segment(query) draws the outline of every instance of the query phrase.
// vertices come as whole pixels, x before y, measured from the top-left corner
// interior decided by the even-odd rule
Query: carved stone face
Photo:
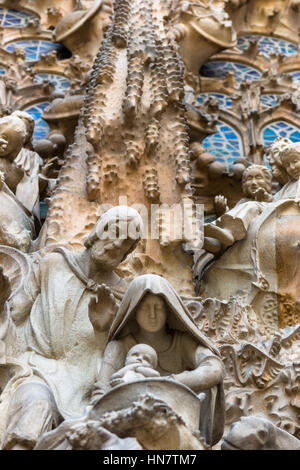
[[[296,180],[300,177],[300,156],[298,152],[292,153],[293,152],[289,153],[283,153],[281,158],[284,166],[287,172],[291,179]]]
[[[140,328],[148,332],[154,333],[160,331],[165,326],[167,318],[167,308],[165,303],[163,299],[156,295],[151,294],[147,294],[141,302],[137,309],[136,320]]]
[[[273,153],[270,153],[268,158],[272,173],[274,177],[274,178],[278,179],[277,178],[280,174],[280,172],[278,166],[278,162]]]
[[[243,190],[246,196],[248,196],[252,198],[254,198],[256,191],[260,188],[261,188],[268,192],[269,188],[269,183],[266,178],[262,170],[254,167],[247,170],[247,174],[245,178],[243,180]]]
[[[134,347],[128,352],[126,360],[126,365],[135,364],[139,363],[145,365],[145,366],[156,367],[157,357],[155,350],[147,345],[140,344]]]
[[[24,137],[23,133],[20,133],[18,129],[15,128],[12,119],[10,122],[0,123],[0,158],[9,157],[10,160],[13,160],[21,150],[24,144]]]

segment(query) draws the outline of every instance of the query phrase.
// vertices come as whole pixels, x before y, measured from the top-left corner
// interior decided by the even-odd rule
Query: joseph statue
[[[13,367],[17,371],[5,386],[0,407],[0,429],[3,449],[32,449],[40,435],[56,427],[64,418],[81,416],[89,401],[93,386],[97,378],[108,330],[127,285],[114,271],[118,266],[136,246],[140,238],[142,229],[142,218],[133,208],[118,206],[104,213],[85,242],[85,249],[79,253],[74,253],[62,247],[57,248],[38,262],[32,263],[32,268],[21,288],[7,300],[2,290],[0,294],[0,309],[2,305],[1,336],[3,344],[9,336],[8,359],[1,367],[0,376],[6,368]],[[12,349],[12,337],[16,338]],[[8,413],[4,411],[9,402]]]

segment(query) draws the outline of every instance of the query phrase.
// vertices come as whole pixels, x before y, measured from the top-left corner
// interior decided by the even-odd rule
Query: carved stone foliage
[[[243,416],[249,416],[257,414],[263,415],[279,428],[299,437],[299,404],[298,400],[299,386],[299,325],[282,329],[276,328],[276,333],[268,334],[258,323],[255,313],[247,304],[242,295],[231,299],[227,302],[212,299],[208,299],[198,305],[197,314],[194,306],[193,311],[198,326],[219,346],[226,372],[225,378],[226,428]]]
[[[76,423],[66,421],[55,431],[44,435],[36,445],[36,450],[56,450],[61,449],[74,450],[78,449],[93,450],[99,449],[106,450],[138,450],[143,449],[162,450],[169,446],[177,450],[187,449],[192,450],[205,450],[207,447],[203,438],[196,432],[188,428],[182,418],[175,413],[165,402],[150,395],[142,395],[137,401],[133,401],[130,407],[121,410],[107,412],[100,417],[92,411],[90,419],[86,418]]]

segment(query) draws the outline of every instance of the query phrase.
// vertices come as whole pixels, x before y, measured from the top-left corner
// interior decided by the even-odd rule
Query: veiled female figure
[[[209,446],[215,444],[222,436],[224,424],[223,367],[218,351],[210,341],[198,329],[180,298],[168,281],[159,276],[150,274],[138,277],[132,281],[124,297],[110,330],[99,376],[98,389],[99,394],[109,391],[109,381],[113,373],[121,369],[125,363],[126,356],[130,348],[139,343],[148,344],[154,348],[158,357],[158,364],[157,368],[161,376],[180,382],[198,394],[204,391],[205,400],[201,408],[200,428]]]

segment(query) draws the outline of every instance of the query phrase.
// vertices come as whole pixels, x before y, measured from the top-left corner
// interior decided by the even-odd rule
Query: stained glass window
[[[6,72],[6,68],[4,66],[0,65],[0,75],[4,75]]]
[[[18,41],[15,41],[4,46],[5,50],[9,52],[13,52],[16,46],[24,49],[26,54],[26,61],[36,61],[40,59],[42,54],[46,54],[53,50],[59,51],[58,50],[62,49],[62,46],[48,41],[40,40],[22,40]]]
[[[21,11],[13,9],[9,9],[2,7],[0,7],[0,25],[1,27],[10,28],[21,28],[26,26],[30,18],[37,18],[35,14],[29,13],[25,11]]]
[[[34,118],[35,122],[35,127],[33,137],[33,143],[35,143],[39,140],[45,138],[46,136],[50,131],[50,129],[48,125],[41,117],[42,114],[45,109],[49,104],[48,102],[43,102],[34,105],[24,110],[28,113]]]
[[[254,68],[247,65],[235,62],[216,61],[212,61],[207,63],[203,65],[200,71],[200,75],[207,77],[221,78],[225,78],[227,72],[232,71],[234,72],[236,81],[240,82],[244,80],[250,80],[248,81],[259,80],[261,77],[261,72]]]
[[[263,106],[268,107],[272,107],[277,105],[278,101],[279,95],[273,94],[264,94],[266,95],[261,95],[261,102]]]
[[[55,74],[39,73],[40,74],[36,74],[34,79],[37,83],[41,83],[46,80],[49,82],[53,83],[57,89],[64,91],[70,88],[70,83],[68,79],[63,76]]]
[[[300,141],[300,129],[289,123],[284,121],[277,121],[270,124],[263,128],[262,133],[262,137],[263,145],[267,148],[276,138],[280,137],[289,138],[292,142],[296,142]]]
[[[250,39],[258,39],[258,48],[262,55],[269,57],[271,53],[282,53],[286,56],[297,56],[298,46],[288,41],[281,39],[273,37],[257,35],[246,35],[238,38],[238,47],[241,51],[248,48],[250,44]]]
[[[224,122],[219,121],[217,125],[217,132],[205,138],[202,143],[203,147],[205,148],[216,157],[216,160],[225,163],[226,166],[230,166],[237,158],[244,156],[243,146],[241,138],[239,134],[228,124]]]
[[[212,97],[218,100],[219,104],[219,106],[221,109],[232,108],[232,99],[227,95],[219,93],[201,93],[197,98],[197,100],[201,103],[202,103],[210,97]]]
[[[299,71],[295,71],[288,74],[291,76],[292,76],[294,82],[299,83],[300,83],[300,71],[298,70]]]

